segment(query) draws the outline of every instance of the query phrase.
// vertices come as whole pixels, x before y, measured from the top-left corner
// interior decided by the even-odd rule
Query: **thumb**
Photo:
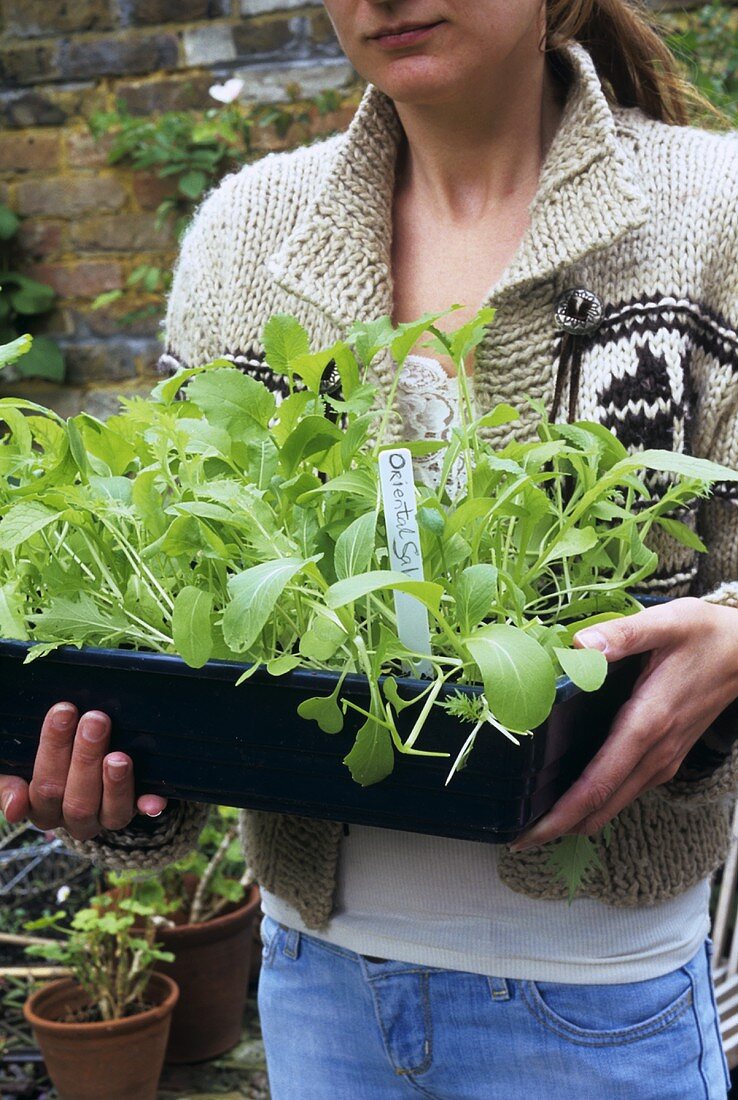
[[[574,647],[596,649],[604,653],[608,661],[612,662],[633,654],[644,653],[664,646],[674,641],[674,637],[676,624],[672,608],[668,606],[657,606],[644,609],[632,615],[599,623],[595,626],[586,628],[574,635],[573,641]]]

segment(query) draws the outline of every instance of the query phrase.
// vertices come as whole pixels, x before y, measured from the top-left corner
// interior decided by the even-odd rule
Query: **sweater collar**
[[[369,83],[332,163],[324,174],[317,193],[294,228],[267,262],[267,269],[280,287],[317,307],[342,330],[356,319],[367,320],[392,312],[391,244],[394,173],[402,128],[391,98]],[[527,230],[516,254],[485,300],[497,302],[510,292],[523,290],[615,241],[644,222],[647,215],[646,199],[637,181],[634,159],[617,135],[614,117],[589,53],[575,43],[560,51],[572,74],[561,122],[544,162]]]

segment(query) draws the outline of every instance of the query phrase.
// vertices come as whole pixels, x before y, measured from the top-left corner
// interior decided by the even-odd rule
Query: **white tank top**
[[[619,908],[581,897],[572,903],[536,900],[508,889],[498,877],[496,845],[351,824],[341,843],[335,909],[326,930],[307,929],[296,910],[274,895],[262,890],[264,912],[286,925],[361,954],[500,977],[538,981],[608,984],[644,980],[675,970],[691,959],[709,931],[709,880],[702,881],[673,899],[651,907]],[[396,401],[409,439],[445,439],[458,421],[458,384],[434,358],[409,355],[399,382]],[[416,478],[426,484],[437,485],[443,453],[415,459]],[[460,463],[450,476],[449,492],[453,497],[463,488],[464,470]]]

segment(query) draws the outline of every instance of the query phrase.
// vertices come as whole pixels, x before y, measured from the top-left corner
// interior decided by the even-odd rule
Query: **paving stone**
[[[266,1063],[263,1043],[260,1038],[244,1038],[234,1049],[217,1059],[213,1064],[224,1069],[240,1067],[246,1069],[265,1069]]]

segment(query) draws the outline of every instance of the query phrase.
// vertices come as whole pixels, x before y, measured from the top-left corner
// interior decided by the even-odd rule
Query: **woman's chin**
[[[450,73],[447,66],[439,66],[435,58],[405,56],[387,63],[381,71],[367,78],[394,101],[411,105],[438,105],[456,97],[459,89],[458,73]]]

